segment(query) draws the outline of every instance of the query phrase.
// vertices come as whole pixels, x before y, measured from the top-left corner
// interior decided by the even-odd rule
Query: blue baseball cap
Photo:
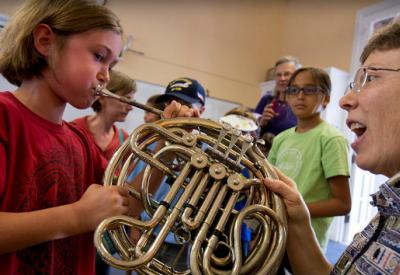
[[[180,99],[191,104],[199,103],[204,107],[205,103],[206,94],[204,89],[200,83],[197,80],[189,78],[179,78],[170,82],[167,86],[164,94],[157,98],[156,102],[159,103],[166,102],[170,100],[176,99]]]

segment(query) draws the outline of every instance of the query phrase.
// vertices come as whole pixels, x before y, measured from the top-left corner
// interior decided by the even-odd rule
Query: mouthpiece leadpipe
[[[95,95],[97,96],[101,96],[110,97],[118,100],[125,103],[141,109],[158,115],[162,118],[163,116],[163,111],[159,109],[138,102],[127,98],[122,96],[117,95],[111,92],[102,86],[98,85],[95,90]]]

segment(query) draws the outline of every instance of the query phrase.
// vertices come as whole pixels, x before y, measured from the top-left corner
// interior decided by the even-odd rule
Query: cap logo
[[[204,98],[202,94],[198,93],[197,94],[198,98],[203,102],[204,102]]]
[[[178,79],[180,80],[176,80],[178,81],[171,85],[170,84],[170,89],[173,90],[181,90],[187,88],[191,85],[192,85],[192,82],[186,79]]]

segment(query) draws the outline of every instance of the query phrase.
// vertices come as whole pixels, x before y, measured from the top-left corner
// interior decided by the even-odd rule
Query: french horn
[[[175,118],[160,120],[154,123],[143,124],[136,129],[116,152],[106,168],[103,185],[114,185],[123,186],[128,189],[133,198],[138,200],[150,219],[144,220],[124,215],[108,218],[101,222],[95,231],[94,242],[98,252],[107,263],[118,269],[133,270],[141,274],[275,274],[279,266],[285,250],[287,226],[285,209],[281,198],[267,189],[262,182],[264,178],[277,178],[275,171],[258,148],[256,142],[248,135],[244,135],[228,125],[201,118]],[[165,244],[168,233],[173,236],[187,258],[187,265],[183,270],[159,261],[157,255]],[[156,200],[149,190],[158,185],[157,177],[169,182],[170,190],[161,200]],[[144,166],[140,190],[131,185],[128,179],[133,169],[140,161]],[[245,252],[241,236],[244,224],[253,230],[252,239]],[[140,232],[139,237],[134,242],[130,236],[133,231]],[[111,94],[128,104],[131,100]],[[99,95],[109,96],[102,88],[98,90]]]

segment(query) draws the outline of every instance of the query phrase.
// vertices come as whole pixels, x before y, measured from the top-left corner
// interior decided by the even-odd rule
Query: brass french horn
[[[278,196],[266,189],[262,182],[265,177],[276,178],[275,170],[267,161],[251,137],[247,136],[225,124],[221,124],[210,120],[197,118],[174,118],[141,125],[135,130],[113,156],[109,163],[104,176],[104,185],[116,185],[126,187],[134,198],[141,200],[144,211],[150,216],[150,220],[140,220],[130,216],[117,216],[106,219],[96,228],[94,242],[99,253],[106,262],[119,269],[134,270],[141,274],[275,274],[285,251],[286,235],[286,216],[283,202]],[[179,270],[158,260],[157,255],[162,248],[169,232],[173,234],[178,244],[188,249],[188,263],[185,270]],[[170,184],[170,189],[166,196],[159,201],[155,200],[148,190],[154,183],[157,173],[163,175]],[[140,191],[133,188],[127,180],[133,168],[141,161],[145,166]],[[253,239],[247,252],[243,252],[241,234],[243,223],[253,228]],[[140,236],[136,243],[131,240],[129,231],[140,230]],[[109,93],[130,105],[131,100]],[[99,89],[98,93],[105,96],[110,96],[106,91]],[[117,253],[110,252],[110,240]],[[161,144],[156,151],[153,144]],[[237,210],[240,201],[242,208]],[[135,102],[135,106],[142,108]]]

